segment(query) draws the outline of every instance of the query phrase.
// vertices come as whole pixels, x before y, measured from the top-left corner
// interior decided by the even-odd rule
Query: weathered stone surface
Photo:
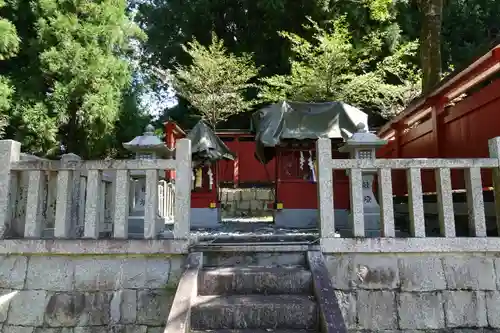
[[[74,328],[74,333],[102,333],[113,332],[113,330],[106,326],[100,326],[102,327],[96,326],[92,327],[78,327]]]
[[[76,292],[74,293],[59,293],[50,295],[48,303],[45,312],[45,321],[49,326],[56,327],[65,327],[76,326],[79,322],[79,317],[84,313],[85,305],[85,294]]]
[[[484,256],[460,256],[454,255],[444,257],[443,264],[445,274],[449,289],[495,290],[496,290],[496,286],[494,265],[492,259]]]
[[[148,327],[147,332],[148,333],[164,333],[164,328],[162,327]]]
[[[46,309],[45,320],[47,324],[52,327],[58,327],[102,325],[107,325],[110,321],[110,294],[105,292],[89,293],[74,292],[72,293],[62,293],[52,294],[49,299]]]
[[[355,255],[353,262],[353,269],[351,272],[351,283],[358,288],[367,289],[394,289],[398,287],[399,283],[399,274],[397,258],[395,256]]]
[[[99,255],[103,254],[112,255],[142,254],[146,255],[153,254],[171,254],[182,255],[188,253],[190,244],[188,240],[182,239],[171,239],[145,240],[131,239],[127,240],[117,239],[59,239],[55,240],[49,239],[42,239],[38,240],[28,239],[4,239],[0,244],[0,255],[7,255],[25,253],[34,253],[46,255],[63,255],[72,254]],[[156,160],[160,162],[166,160]]]
[[[34,333],[35,329],[34,327],[22,326],[18,326],[4,325],[2,329],[2,332],[5,333]]]
[[[302,268],[274,268],[276,267],[266,268],[259,267],[257,268],[221,268],[207,269],[200,272],[199,284],[198,289],[200,295],[235,294],[256,294],[260,293],[269,294],[279,294],[310,293],[312,289],[312,283],[311,272]]]
[[[200,329],[205,330],[220,329],[230,327],[240,329],[273,329],[277,327],[283,329],[313,329],[317,327],[317,319],[318,315],[316,303],[312,299],[312,297],[295,295],[254,295],[236,296],[232,295],[223,297],[211,296],[199,296],[192,310],[191,324],[193,329]]]
[[[356,297],[355,293],[350,292],[346,292],[338,290],[335,293],[338,303],[340,309],[342,313],[343,318],[347,328],[352,329],[356,328]]]
[[[85,327],[78,327],[74,328],[74,333],[147,333],[147,326],[135,325],[113,325],[111,326],[107,326]]]
[[[163,289],[174,290],[176,289],[182,275],[184,271],[184,259],[180,257],[175,257],[170,259],[170,270],[167,283],[162,287]]]
[[[445,327],[444,311],[443,310],[441,293],[436,292],[428,292],[424,293],[400,293],[398,296],[398,308],[400,328],[403,329],[440,329]]]
[[[27,266],[27,257],[23,256],[18,256],[14,255],[12,256],[4,256],[0,257],[0,288],[13,289],[23,289],[25,281]]]
[[[26,285],[26,289],[34,289],[36,290],[41,289],[49,291],[70,291],[73,289],[74,261],[66,257],[41,257],[35,256],[30,258],[27,272]]]
[[[163,288],[168,281],[170,269],[170,262],[168,258],[162,259],[149,259],[145,260],[144,258],[129,258],[123,259],[121,275],[122,278],[121,283],[121,287],[127,289],[156,289]]]
[[[444,304],[447,326],[450,327],[482,327],[487,326],[486,302],[484,293],[475,291],[443,291]]]
[[[251,189],[246,189],[241,191],[241,200],[244,201],[249,201],[255,199],[256,195],[255,191],[254,191]]]
[[[122,260],[118,259],[83,259],[75,262],[75,290],[90,291],[96,291],[115,290],[120,287],[121,269]]]
[[[29,332],[64,333],[89,332],[134,333],[146,333],[149,325],[151,329],[162,328],[168,315],[176,285],[183,270],[182,264],[184,260],[182,256],[159,258],[98,258],[87,258],[67,256],[36,256],[30,257],[13,255],[0,257],[0,332]],[[142,302],[138,318],[138,301]],[[127,286],[132,289],[122,289]]]
[[[47,292],[40,290],[38,291],[31,290],[27,291],[20,291],[12,298],[7,319],[7,324],[17,326],[15,325],[24,326],[41,326],[43,323],[44,314],[47,302],[48,302]]]
[[[358,290],[357,294],[358,296],[357,303],[357,313],[359,328],[364,329],[379,330],[390,329],[394,329],[398,328],[397,319],[397,311],[395,297],[395,293],[390,291],[376,291]]]
[[[351,289],[349,281],[350,281],[350,272],[352,269],[352,261],[350,256],[342,255],[329,255],[325,257],[325,262],[332,280],[333,287],[340,290],[349,290]]]
[[[500,258],[495,258],[497,259],[494,259],[495,272],[496,278],[497,289],[500,290]]]
[[[401,289],[404,291],[427,291],[442,290],[446,289],[446,281],[441,259],[439,257],[424,255],[426,256],[410,257],[406,257],[399,259],[399,271],[401,283]]]
[[[250,210],[251,206],[251,201],[249,200],[243,200],[245,201],[241,201],[237,202],[237,209],[239,210],[243,210],[245,211]]]
[[[74,333],[74,329],[72,328],[64,328],[66,327],[60,328],[48,328],[45,327],[41,328],[35,328],[34,333]]]
[[[110,306],[110,317],[112,323],[130,324],[135,322],[137,314],[137,294],[136,290],[121,290],[113,293]]]
[[[306,257],[304,253],[296,252],[283,252],[265,253],[261,252],[253,253],[243,252],[239,253],[231,252],[208,252],[204,254],[204,266],[233,266],[237,267],[260,266],[268,267],[273,266],[281,267],[286,266],[302,266],[306,265]]]
[[[490,326],[494,328],[500,328],[500,292],[496,291],[492,292],[486,292],[486,299],[487,317],[489,325]]]
[[[164,290],[138,290],[137,315],[137,323],[143,325],[160,326],[165,324],[173,299],[174,294]]]

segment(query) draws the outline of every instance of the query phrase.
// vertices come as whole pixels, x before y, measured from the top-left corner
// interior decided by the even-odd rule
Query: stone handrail
[[[52,186],[51,195],[55,197],[55,213],[53,217],[54,237],[58,239],[78,238],[73,229],[78,225],[83,226],[83,238],[98,239],[103,218],[103,209],[105,200],[110,209],[110,219],[112,223],[113,239],[128,239],[129,196],[130,172],[140,170],[145,173],[146,191],[144,226],[144,239],[156,239],[161,227],[158,222],[158,173],[170,169],[176,171],[174,194],[175,205],[174,210],[175,220],[173,233],[175,238],[186,240],[189,236],[191,164],[191,145],[189,140],[183,139],[177,142],[176,160],[109,160],[85,161],[73,154],[63,155],[62,159],[57,161],[21,157],[20,143],[10,140],[0,140],[0,158],[2,165],[0,172],[0,238],[10,237],[7,232],[22,218],[21,234],[17,237],[36,239],[41,238],[44,230],[44,202],[47,189],[45,186]],[[27,190],[22,202],[16,202],[20,175],[27,175]],[[17,205],[24,205],[23,213],[17,220],[12,218]],[[46,184],[51,181],[51,185]]]
[[[322,138],[317,141],[318,171],[318,185],[320,229],[322,239],[334,238],[336,231],[335,226],[332,170],[346,170],[349,176],[350,202],[350,220],[354,237],[365,237],[365,225],[363,201],[362,176],[363,172],[370,172],[377,175],[379,195],[378,202],[380,206],[381,233],[382,237],[395,238],[395,225],[392,186],[392,170],[406,170],[406,174],[408,186],[408,200],[411,237],[426,237],[421,173],[421,169],[434,169],[436,185],[438,211],[441,236],[448,238],[456,237],[451,178],[451,169],[464,169],[469,220],[471,228],[475,237],[486,237],[486,223],[481,176],[481,169],[493,169],[494,184],[499,184],[500,148],[500,138],[491,139],[489,145],[491,158],[457,159],[427,159],[423,158],[405,159],[332,159],[330,140]],[[498,185],[496,186],[495,193],[497,198]],[[500,210],[496,209],[498,217]]]

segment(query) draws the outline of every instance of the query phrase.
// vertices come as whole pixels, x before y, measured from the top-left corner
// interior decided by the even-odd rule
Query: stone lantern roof
[[[359,123],[357,126],[357,130],[345,143],[341,148],[344,151],[348,150],[351,148],[358,148],[356,147],[365,148],[376,148],[387,144],[387,140],[380,139],[376,134],[367,131],[365,124]]]
[[[165,143],[154,134],[154,128],[152,125],[148,125],[145,129],[145,131],[142,136],[137,136],[132,140],[126,143],[123,143],[123,147],[128,150],[137,153],[153,153],[158,156],[164,156],[170,152]]]

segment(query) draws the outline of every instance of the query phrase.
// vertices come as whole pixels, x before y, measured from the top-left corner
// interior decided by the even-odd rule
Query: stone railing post
[[[318,190],[320,234],[321,238],[331,238],[335,237],[334,199],[333,184],[333,172],[331,166],[332,153],[331,152],[331,141],[327,138],[319,138],[316,143],[317,169],[317,190]]]
[[[117,170],[115,176],[113,184],[113,210],[112,217],[114,225],[113,228],[113,237],[116,239],[127,239],[129,226],[128,218],[129,212],[129,206],[131,194],[130,190],[131,186],[130,174],[128,170]]]
[[[10,226],[14,202],[10,202],[11,200],[16,201],[15,189],[16,185],[15,182],[11,182],[11,164],[20,160],[21,146],[19,142],[11,140],[0,140],[0,239],[5,238]]]
[[[175,198],[174,229],[174,238],[185,239],[189,238],[190,230],[191,195],[192,166],[191,159],[191,141],[188,139],[179,139],[176,144],[176,156],[175,160],[176,164],[175,181]]]
[[[495,204],[496,220],[497,228],[500,227],[500,137],[496,137],[488,140],[489,150],[489,156],[498,160],[499,162],[499,168],[493,169],[492,176],[494,191]]]
[[[56,204],[56,208],[54,228],[54,238],[69,238],[77,236],[77,231],[80,221],[78,221],[79,213],[78,205],[81,204],[80,199],[80,170],[75,171],[69,170],[59,170],[57,177]],[[74,154],[64,154],[61,159],[62,165],[67,166],[73,163],[78,163],[82,160],[80,157]]]

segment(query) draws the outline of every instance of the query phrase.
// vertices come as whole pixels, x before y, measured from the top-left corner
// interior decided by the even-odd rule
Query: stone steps
[[[213,295],[198,296],[192,309],[191,318],[191,327],[194,329],[222,329],[226,328],[243,329],[271,329],[275,328],[286,329],[314,329],[318,327],[318,312],[316,303],[313,296],[299,295],[231,295],[227,296]]]
[[[313,293],[313,277],[307,266],[307,254],[302,252],[218,252],[205,251],[203,255],[203,266],[198,274],[198,293],[191,305],[191,324],[192,332],[239,333],[300,333],[317,332],[320,326],[319,309]]]
[[[306,253],[300,252],[217,252],[205,251],[203,257],[203,264],[204,268],[211,267],[283,267],[294,266],[307,267]]]
[[[313,333],[317,331],[305,330],[288,330],[262,329],[258,329],[252,328],[254,329],[244,329],[240,330],[238,329],[234,330],[230,329],[211,330],[197,331],[193,331],[192,329],[191,333]]]
[[[211,295],[215,294],[222,295],[234,294],[238,295],[247,294],[306,294],[310,295],[312,292],[312,279],[311,272],[301,267],[291,266],[289,267],[229,267],[209,268],[201,271],[199,277],[198,291],[200,295]]]

